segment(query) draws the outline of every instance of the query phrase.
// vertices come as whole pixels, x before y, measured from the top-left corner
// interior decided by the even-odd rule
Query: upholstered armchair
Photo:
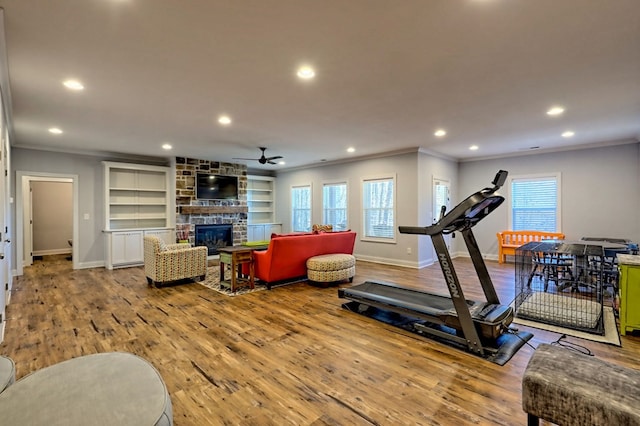
[[[156,285],[167,282],[191,278],[195,279],[204,280],[206,273],[208,248],[203,246],[192,247],[188,244],[173,244],[167,245],[161,239],[156,236],[144,236],[144,263],[145,273],[149,285]]]

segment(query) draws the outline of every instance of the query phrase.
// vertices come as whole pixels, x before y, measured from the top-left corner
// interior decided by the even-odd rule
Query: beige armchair
[[[159,238],[155,236],[144,236],[144,263],[145,273],[149,285],[156,285],[167,282],[191,278],[200,280],[204,280],[206,273],[208,248],[203,246],[192,247],[188,244],[173,244],[167,245]]]

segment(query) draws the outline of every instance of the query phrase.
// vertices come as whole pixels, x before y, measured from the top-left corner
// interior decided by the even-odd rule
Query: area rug
[[[597,342],[609,344],[620,347],[621,346],[621,342],[612,307],[605,306],[603,310],[605,334],[603,335],[598,335],[567,328],[551,325],[516,317],[513,322],[524,326],[531,327],[566,335]]]
[[[228,286],[220,286],[219,277],[219,266],[209,266],[207,269],[206,277],[204,281],[198,281],[198,283],[208,288],[216,291],[222,294],[233,297],[259,291],[266,290],[266,286],[261,284],[255,283],[254,289],[251,289],[247,283],[240,283],[233,293]],[[225,272],[225,280],[230,280],[231,275],[231,271],[227,269]]]

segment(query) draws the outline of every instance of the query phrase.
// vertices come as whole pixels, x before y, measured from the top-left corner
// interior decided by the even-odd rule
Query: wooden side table
[[[244,246],[229,246],[227,247],[219,248],[220,276],[220,282],[221,286],[229,286],[232,292],[235,292],[239,283],[244,282],[248,282],[252,290],[254,287],[254,269],[252,252],[255,248]],[[226,264],[231,267],[231,281],[224,280],[225,268]],[[247,279],[242,272],[242,265],[249,264],[249,275]]]

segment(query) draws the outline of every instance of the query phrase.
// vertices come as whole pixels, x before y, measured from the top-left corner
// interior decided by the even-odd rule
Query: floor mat
[[[587,340],[619,346],[621,346],[621,342],[612,307],[605,306],[603,314],[604,321],[605,335],[600,335],[583,332],[577,330],[556,326],[516,317],[513,322],[513,323],[567,335]]]

